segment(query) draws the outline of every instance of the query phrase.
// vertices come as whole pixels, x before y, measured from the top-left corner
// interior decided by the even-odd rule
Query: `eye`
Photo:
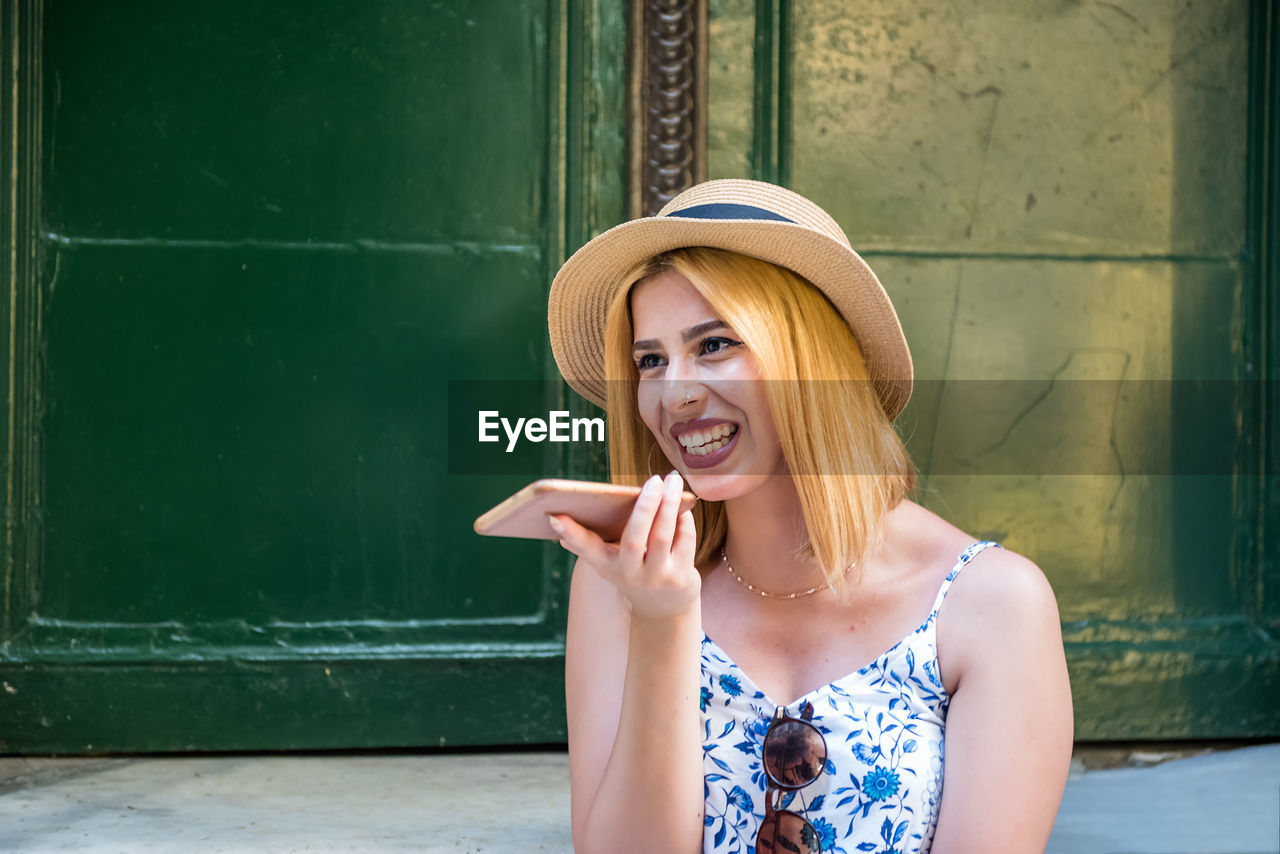
[[[702,345],[702,349],[704,353],[712,354],[721,353],[732,348],[743,346],[743,342],[723,337],[711,337],[703,340]]]
[[[656,354],[652,353],[648,353],[640,356],[635,363],[638,370],[642,372],[659,366],[661,361],[660,357]]]

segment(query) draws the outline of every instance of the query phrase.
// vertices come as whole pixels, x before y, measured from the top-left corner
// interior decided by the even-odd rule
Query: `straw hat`
[[[603,341],[607,311],[620,288],[630,285],[621,278],[651,256],[681,247],[710,247],[730,250],[770,262],[798,273],[828,297],[852,329],[885,412],[892,421],[907,403],[912,390],[913,368],[909,350],[892,303],[873,271],[853,249],[839,225],[816,204],[785,188],[752,180],[722,179],[698,184],[675,197],[656,216],[627,221],[597,236],[573,254],[556,275],[549,295],[548,324],[553,354],[562,375],[575,391],[603,408],[606,400]]]

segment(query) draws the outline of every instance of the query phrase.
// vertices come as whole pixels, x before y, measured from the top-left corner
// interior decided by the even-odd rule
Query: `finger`
[[[648,545],[651,550],[660,550],[664,559],[670,552],[679,513],[679,507],[684,481],[674,469],[663,482],[663,491],[660,505],[648,539]]]
[[[634,565],[638,565],[645,554],[651,528],[662,498],[662,480],[655,475],[643,486],[640,496],[637,499],[620,541],[620,550],[625,559]]]
[[[568,550],[583,558],[600,570],[610,571],[615,563],[616,548],[612,548],[593,531],[581,525],[571,517],[561,514],[548,514],[549,523],[560,537],[561,544]]]
[[[683,563],[693,563],[696,551],[697,539],[696,524],[691,510],[686,510],[679,514],[671,553]]]

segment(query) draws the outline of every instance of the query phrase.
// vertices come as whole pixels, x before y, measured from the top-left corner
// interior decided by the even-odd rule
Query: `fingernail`
[[[554,517],[548,514],[547,519],[550,526],[557,534],[563,536],[565,532],[563,524]]]

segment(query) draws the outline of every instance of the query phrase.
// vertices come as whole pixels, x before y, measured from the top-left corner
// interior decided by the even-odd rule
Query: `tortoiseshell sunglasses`
[[[796,791],[815,782],[824,770],[828,754],[824,736],[811,721],[814,713],[813,704],[806,702],[801,709],[801,718],[790,717],[783,706],[777,708],[762,745],[763,766],[769,781],[765,794],[765,817],[757,834],[755,849],[759,854],[822,852],[818,831],[804,816],[798,813],[774,807],[772,796],[775,790]]]

